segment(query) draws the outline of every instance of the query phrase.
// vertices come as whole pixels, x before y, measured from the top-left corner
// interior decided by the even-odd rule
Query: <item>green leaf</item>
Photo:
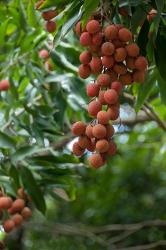
[[[158,12],[161,13],[164,7],[165,0],[158,0],[160,1],[156,0],[155,0]]]
[[[165,80],[166,80],[166,66],[165,62],[166,56],[166,45],[165,47],[166,42],[166,38],[162,35],[161,36],[159,32],[156,40],[155,55],[156,64],[160,73],[161,77]]]
[[[23,166],[19,169],[21,176],[23,184],[27,191],[29,195],[30,195],[38,210],[42,212],[44,214],[46,209],[46,205],[45,202],[44,197],[40,189],[37,184],[35,179],[32,173],[27,167]]]
[[[138,112],[141,107],[143,104],[145,100],[150,94],[151,91],[153,87],[156,82],[156,71],[151,71],[146,77],[144,84],[141,84],[139,87],[137,99],[135,108],[137,112]]]
[[[15,148],[16,144],[16,142],[13,138],[6,134],[2,132],[0,132],[0,148],[9,148],[9,149],[13,148],[11,149]]]
[[[35,146],[25,146],[20,148],[11,156],[11,159],[13,162],[17,162],[22,160],[26,158],[27,157],[31,156],[31,155],[40,151],[42,150]]]
[[[161,99],[164,104],[166,104],[166,82],[161,76],[159,71],[157,71],[157,79],[158,81],[157,82],[159,87]]]
[[[146,11],[143,11],[141,7],[138,6],[136,9],[136,10],[132,16],[131,20],[131,24],[132,32],[135,33],[138,27],[141,23],[142,21],[143,23],[146,18]]]
[[[30,26],[31,25],[33,27],[37,27],[38,25],[37,19],[36,16],[36,12],[34,8],[35,4],[35,1],[34,0],[30,0],[28,4],[27,11],[28,22]]]

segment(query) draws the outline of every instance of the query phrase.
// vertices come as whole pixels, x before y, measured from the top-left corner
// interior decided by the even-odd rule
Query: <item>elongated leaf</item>
[[[35,4],[35,1],[33,0],[29,0],[28,6],[27,10],[28,22],[32,27],[37,27],[38,25],[37,19],[36,16],[36,12],[34,8]]]
[[[15,148],[16,144],[15,140],[13,138],[2,132],[0,132],[0,148],[10,148],[8,149],[13,148],[11,149]]]
[[[166,82],[161,76],[159,70],[157,73],[157,80],[159,81],[157,81],[160,91],[160,95],[163,103],[166,104]]]
[[[19,148],[11,157],[11,158],[13,162],[17,162],[22,160],[29,156],[31,156],[31,155],[40,151],[42,151],[42,150],[35,146],[26,146]]]
[[[131,22],[132,32],[135,33],[138,27],[141,23],[142,21],[143,23],[145,19],[147,14],[146,15],[146,11],[143,11],[141,7],[137,7],[137,8],[133,15],[132,14]]]
[[[165,62],[166,56],[166,45],[165,47],[166,42],[166,38],[159,33],[157,37],[156,42],[155,54],[156,64],[160,73],[161,77],[165,80],[166,80],[166,66]],[[166,32],[166,29],[165,30]]]
[[[44,214],[46,209],[46,205],[45,202],[44,197],[39,187],[38,186],[34,177],[30,170],[26,167],[25,168],[24,166],[20,168],[20,172],[23,184],[24,184],[24,186],[28,192],[29,196],[30,195],[38,210],[42,212]]]
[[[84,1],[83,10],[84,11],[83,18],[82,18],[84,25],[92,13],[96,10],[99,4],[99,0],[94,0],[96,1],[92,0],[86,0]]]
[[[140,85],[139,88],[138,93],[137,100],[135,108],[138,113],[139,110],[143,104],[146,98],[149,96],[151,91],[153,87],[156,82],[156,71],[151,71],[153,72],[149,72],[151,73],[147,75],[145,80],[144,84]]]

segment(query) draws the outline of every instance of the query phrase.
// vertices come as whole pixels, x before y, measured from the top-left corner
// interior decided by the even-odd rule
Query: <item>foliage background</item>
[[[0,180],[3,187],[9,195],[15,196],[17,188],[23,185],[32,198],[34,207],[43,213],[47,210],[45,217],[35,210],[33,220],[12,235],[7,240],[8,249],[39,249],[43,250],[50,249],[122,249],[126,247],[160,242],[160,250],[166,237],[164,227],[149,227],[136,232],[117,242],[111,242],[118,232],[91,234],[91,227],[98,227],[108,224],[129,224],[144,221],[165,220],[166,174],[165,175],[166,139],[166,108],[166,75],[165,71],[166,61],[166,36],[165,1],[141,1],[101,1],[102,10],[113,8],[112,14],[106,12],[107,18],[116,22],[121,22],[131,28],[140,47],[142,54],[147,56],[149,63],[149,69],[144,86],[136,84],[129,88],[125,89],[125,95],[121,97],[121,111],[122,125],[116,125],[117,132],[115,139],[118,145],[118,155],[108,163],[106,167],[97,171],[86,168],[86,156],[78,159],[71,154],[69,144],[72,140],[70,129],[71,124],[77,120],[89,121],[86,110],[87,98],[85,94],[85,86],[86,82],[77,77],[77,69],[79,65],[79,53],[84,49],[80,47],[78,40],[73,31],[74,24],[81,18],[85,22],[98,5],[100,1],[60,1],[46,0],[39,11],[35,10],[35,0],[0,1],[0,79],[10,79],[11,87],[9,91],[0,95],[0,145],[1,151]],[[41,17],[41,11],[51,8],[56,7],[60,13],[55,19],[57,24],[57,32],[52,36],[45,31],[44,22]],[[39,58],[38,53],[42,48],[47,48],[50,52],[50,62],[54,68],[51,72],[46,69],[43,61]],[[147,13],[153,7],[159,12],[150,25],[146,19]],[[118,12],[118,7],[124,7],[129,11],[130,17],[121,17]],[[73,225],[66,234],[67,225]],[[87,229],[82,232],[78,233],[82,227]],[[145,23],[140,27],[140,21]],[[124,233],[120,231],[118,235]]]

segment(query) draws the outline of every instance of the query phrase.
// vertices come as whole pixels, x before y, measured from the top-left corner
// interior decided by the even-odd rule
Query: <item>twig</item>
[[[160,241],[144,245],[135,246],[124,248],[120,248],[117,250],[146,250],[150,249],[151,250],[158,247],[162,246],[166,246],[166,240],[162,240]]]

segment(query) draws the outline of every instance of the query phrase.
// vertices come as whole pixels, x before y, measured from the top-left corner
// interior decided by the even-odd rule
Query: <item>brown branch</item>
[[[119,250],[146,250],[150,249],[151,250],[158,247],[162,246],[166,246],[166,240],[162,240],[160,241],[148,244],[136,246],[128,247],[124,248],[124,247],[122,248],[117,249]]]

